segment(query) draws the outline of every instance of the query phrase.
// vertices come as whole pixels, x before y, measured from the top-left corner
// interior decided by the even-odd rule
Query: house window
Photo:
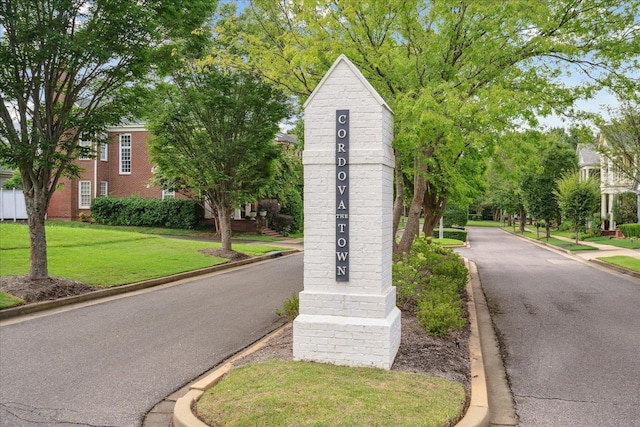
[[[120,159],[119,163],[120,167],[120,174],[131,174],[131,147],[132,143],[130,134],[121,134],[119,137],[119,155]]]
[[[90,148],[92,144],[91,141],[79,140],[79,147],[82,147],[82,153],[79,157],[78,159],[81,160],[91,160],[91,156],[89,154],[89,150],[86,148],[88,147]]]
[[[91,198],[91,181],[87,180],[82,180],[84,181],[79,181],[79,208],[86,209],[90,208]]]
[[[162,199],[175,199],[175,191],[173,190],[164,190],[163,188],[162,193]]]
[[[100,147],[100,160],[103,161],[108,161],[108,148],[107,144],[101,144]]]
[[[101,181],[100,184],[100,196],[103,197],[108,195],[108,181]]]

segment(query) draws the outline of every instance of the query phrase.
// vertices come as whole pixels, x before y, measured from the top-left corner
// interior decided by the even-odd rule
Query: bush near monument
[[[625,192],[620,194],[619,194],[614,198],[613,211],[614,221],[619,224],[626,224],[635,223],[637,220],[637,194],[634,192]]]
[[[396,256],[393,268],[393,282],[397,292],[397,303],[401,310],[415,314],[430,335],[441,336],[461,328],[465,325],[465,288],[468,277],[468,272],[459,256],[449,249],[444,248],[428,239],[418,238],[414,243],[409,253]]]

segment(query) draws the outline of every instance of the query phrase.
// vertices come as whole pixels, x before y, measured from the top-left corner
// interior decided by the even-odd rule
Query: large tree
[[[429,215],[428,224],[435,224],[450,197],[465,199],[473,194],[474,179],[468,179],[483,169],[474,165],[474,160],[480,161],[495,137],[519,119],[535,122],[535,113],[566,112],[576,99],[590,96],[596,88],[606,84],[617,90],[637,90],[637,83],[627,78],[628,69],[638,70],[638,0],[621,3],[615,0],[557,0],[545,2],[504,1],[362,1],[321,0],[300,2],[253,0],[240,20],[233,16],[222,23],[220,33],[228,36],[221,42],[247,55],[253,66],[267,78],[285,87],[303,100],[309,95],[338,54],[346,53],[394,110],[396,123],[394,144],[397,162],[397,203],[404,203],[401,174],[408,174],[413,183],[407,227],[397,251],[407,251],[417,231],[420,214],[425,208]],[[594,78],[584,85],[567,87],[558,79],[567,69]],[[402,209],[396,205],[394,226]],[[214,55],[221,59],[221,50]]]
[[[150,145],[151,157],[158,167],[158,173],[175,186],[188,189],[210,203],[217,215],[223,250],[231,250],[231,214],[235,206],[252,201],[264,196],[274,172],[274,162],[283,150],[275,144],[274,137],[279,128],[279,123],[291,114],[286,95],[281,91],[264,82],[254,74],[188,62],[181,71],[173,75],[173,84],[164,86],[160,93],[161,103],[151,119],[150,128],[154,135]]]
[[[154,61],[170,54],[169,41],[175,37],[187,37],[210,16],[215,6],[215,0],[129,1],[110,0],[3,0],[0,4],[0,161],[20,170],[28,215],[30,241],[30,279],[48,278],[45,226],[44,220],[52,196],[62,176],[77,176],[79,170],[73,160],[90,153],[78,144],[80,138],[95,140],[106,128],[134,115],[140,107],[141,96],[137,84],[144,81]]]
[[[602,135],[604,138],[603,144],[599,145],[600,152],[609,160],[620,175],[632,181],[640,179],[640,104],[636,101],[630,101],[623,101],[620,108],[614,112],[616,115],[610,122],[602,126]]]
[[[577,161],[574,150],[566,139],[565,135],[555,131],[544,133],[529,131],[529,137],[537,141],[540,151],[527,166],[522,178],[520,185],[527,213],[534,219],[540,219],[545,220],[546,238],[550,238],[550,224],[552,220],[560,218],[560,209],[555,191],[557,182],[566,172],[577,168]]]

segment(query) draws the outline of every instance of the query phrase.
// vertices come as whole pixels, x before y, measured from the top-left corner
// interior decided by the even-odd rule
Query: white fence
[[[17,190],[0,190],[0,220],[28,220],[24,195],[21,190]]]

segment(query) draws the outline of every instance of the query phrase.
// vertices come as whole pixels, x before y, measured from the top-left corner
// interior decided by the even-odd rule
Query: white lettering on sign
[[[336,281],[349,281],[349,154],[348,150],[349,144],[349,110],[337,110],[336,113]]]

